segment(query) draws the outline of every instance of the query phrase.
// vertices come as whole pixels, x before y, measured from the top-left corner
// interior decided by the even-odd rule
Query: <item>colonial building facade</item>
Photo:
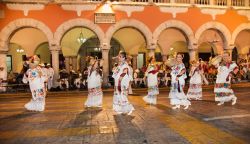
[[[79,0],[4,0],[0,5],[0,66],[5,67],[4,71],[5,75],[2,79],[6,79],[8,71],[19,72],[22,64],[22,59],[23,55],[30,56],[36,54],[40,55],[41,59],[44,63],[52,63],[57,79],[60,65],[64,65],[67,70],[72,69],[77,70],[86,66],[85,59],[87,55],[97,56],[104,59],[103,71],[104,73],[104,83],[107,83],[110,70],[112,57],[116,55],[118,50],[123,50],[133,57],[133,67],[137,68],[145,65],[147,57],[154,55],[163,61],[176,52],[182,52],[186,54],[187,61],[197,59],[200,57],[206,59],[211,53],[220,54],[224,51],[228,51],[241,58],[246,58],[249,53],[250,43],[250,0],[140,0],[136,1],[126,0],[113,1],[89,0],[91,1]]]

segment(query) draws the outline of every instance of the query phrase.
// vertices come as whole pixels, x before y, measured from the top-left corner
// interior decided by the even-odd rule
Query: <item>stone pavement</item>
[[[129,96],[129,99],[136,109],[132,115],[117,115],[112,109],[112,90],[105,90],[104,95],[104,100],[103,109],[95,108],[85,109],[83,105],[87,95],[87,92],[65,92],[49,93],[46,102],[46,110],[43,112],[28,112],[22,106],[30,100],[30,93],[10,94],[0,94],[0,144],[28,144],[32,143],[37,144],[55,144],[59,143],[70,144],[185,144],[189,143],[200,144],[233,144],[250,143],[250,90],[250,83],[232,85],[238,97],[238,103],[233,106],[229,103],[218,107],[214,101],[213,90],[212,86],[206,87],[203,91],[203,101],[192,101],[192,104],[188,110],[179,109],[177,110],[172,110],[168,98],[169,88],[162,88],[158,97],[158,103],[156,106],[148,105],[143,102],[142,98],[146,93],[146,89],[138,89],[134,90],[135,95]]]

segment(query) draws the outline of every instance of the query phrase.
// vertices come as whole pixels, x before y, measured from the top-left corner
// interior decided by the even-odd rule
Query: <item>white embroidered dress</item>
[[[42,72],[41,68],[37,67],[38,68],[30,69],[26,72],[27,76],[28,77],[24,76],[23,81],[25,83],[29,82],[30,89],[32,94],[32,100],[31,98],[30,102],[26,103],[24,107],[28,110],[35,111],[44,111],[45,107],[45,100],[46,92],[44,83],[46,79],[47,78],[43,76],[39,76],[39,73],[43,73]]]
[[[156,104],[157,102],[157,95],[159,94],[158,83],[157,74],[158,76],[158,70],[154,64],[149,64],[149,65],[146,72],[147,80],[148,91],[148,95],[143,97],[143,100],[147,103],[152,104]]]
[[[189,84],[189,88],[187,93],[187,97],[190,99],[195,99],[197,100],[202,98],[202,80],[201,71],[199,67],[192,66],[191,68],[190,75],[191,76]]]
[[[185,67],[183,63],[179,64],[178,64],[172,67],[171,76],[171,89],[169,94],[170,102],[171,105],[181,105],[186,106],[191,105],[190,101],[188,100],[186,94],[185,96],[184,89],[183,91],[185,85],[186,73],[182,74],[178,79],[178,81],[176,81],[177,74],[178,76],[184,68],[185,70]]]
[[[90,71],[91,67],[89,67],[88,72],[88,76],[87,80],[88,84],[88,96],[86,101],[85,104],[86,107],[101,107],[102,105],[103,94],[102,89],[102,78],[100,74],[95,70],[91,71],[93,72],[91,74]]]
[[[226,65],[221,65],[218,67],[218,71],[217,75],[216,82],[214,90],[215,96],[215,101],[218,101],[222,103],[235,100],[237,98],[234,94],[233,90],[231,88],[231,77],[228,75],[235,70],[234,69],[238,68],[239,67],[235,64],[237,63],[231,62],[233,63],[224,64]]]
[[[126,62],[122,62],[121,64],[117,66],[113,73],[113,77],[115,82],[114,92],[113,103],[113,110],[117,112],[118,113],[131,113],[134,109],[133,105],[129,102],[127,96],[128,96],[128,92],[129,84],[132,78],[132,77],[129,66],[128,65]],[[126,73],[123,72],[127,69],[128,72]]]

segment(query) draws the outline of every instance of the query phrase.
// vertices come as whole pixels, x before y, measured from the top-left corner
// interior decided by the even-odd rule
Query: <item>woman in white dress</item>
[[[29,64],[29,68],[24,76],[23,81],[25,83],[29,83],[30,88],[32,95],[32,100],[31,98],[30,102],[26,103],[24,107],[28,110],[33,111],[44,111],[45,107],[45,101],[46,91],[44,83],[46,79],[46,78],[42,72],[42,69],[38,66],[39,62],[39,58],[37,56],[33,56]]]
[[[187,109],[191,104],[184,92],[185,80],[187,76],[186,75],[186,70],[185,66],[182,61],[183,57],[183,55],[179,53],[176,56],[176,64],[170,69],[172,69],[171,74],[171,89],[169,94],[170,102],[171,105],[175,105],[172,107],[173,109],[180,108],[181,105],[184,106],[184,109]]]
[[[102,91],[102,72],[100,68],[100,62],[98,60],[94,60],[94,61],[88,69],[88,75],[87,79],[88,85],[88,97],[85,103],[85,107],[102,107],[103,92]]]
[[[216,105],[221,105],[225,103],[223,102],[227,102],[232,101],[232,105],[234,105],[236,102],[237,98],[231,88],[231,80],[232,76],[236,74],[238,71],[239,70],[237,65],[236,63],[231,61],[230,54],[231,53],[225,52],[223,55],[223,59],[221,63],[218,66],[217,64],[218,70],[216,71],[218,71],[217,75],[216,82],[214,90],[215,96],[215,101],[220,102]]]
[[[204,73],[201,65],[200,62],[196,61],[192,61],[191,64],[191,69],[189,73],[190,78],[189,87],[187,95],[188,99],[190,99],[201,100],[202,98],[202,84],[203,80],[206,84],[208,84],[207,80],[206,80],[204,75],[202,74]]]
[[[154,57],[150,57],[149,61],[149,65],[148,66],[145,74],[147,77],[148,94],[148,95],[143,97],[143,99],[146,103],[150,104],[154,104],[154,106],[157,102],[157,95],[159,94],[158,83],[157,74],[158,76],[158,67],[155,63],[155,59]]]
[[[114,78],[115,84],[114,90],[113,105],[113,110],[119,114],[126,114],[130,115],[133,111],[134,109],[133,105],[129,102],[127,96],[128,96],[128,92],[129,84],[132,78],[132,77],[129,66],[128,65],[126,61],[126,53],[124,52],[120,52],[118,56],[119,64],[115,69],[114,69],[112,77]]]

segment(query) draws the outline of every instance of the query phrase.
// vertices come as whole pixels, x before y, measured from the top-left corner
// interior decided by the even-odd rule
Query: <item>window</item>
[[[12,71],[12,56],[11,55],[7,55],[6,59],[7,71],[8,72]]]
[[[162,62],[162,56],[160,52],[156,52],[155,54],[155,58],[156,62]]]

